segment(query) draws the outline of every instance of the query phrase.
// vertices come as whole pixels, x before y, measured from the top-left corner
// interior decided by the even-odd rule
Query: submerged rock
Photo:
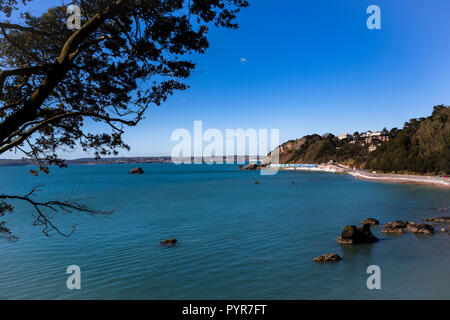
[[[354,244],[373,243],[379,240],[371,233],[370,228],[370,224],[364,224],[358,228],[355,226],[346,226],[343,231],[339,236],[337,242],[340,244]]]
[[[129,171],[129,174],[143,174],[144,172],[145,171],[141,168],[137,167],[138,168],[134,168]]]
[[[166,239],[168,240],[164,240],[159,243],[160,245],[170,247],[177,245],[178,243],[177,239]]]
[[[377,226],[379,225],[379,221],[373,218],[368,218],[364,220],[363,219],[362,224],[368,224]]]
[[[257,181],[255,181],[254,184],[259,184],[259,182]]]
[[[422,220],[426,221],[430,221],[439,223],[450,224],[450,217],[437,217],[433,218],[425,218]]]
[[[408,223],[408,221],[397,221],[393,222],[389,222],[385,224],[381,232],[383,233],[398,234],[402,234],[406,231],[404,229],[407,227]]]
[[[312,261],[321,263],[324,262],[333,262],[338,261],[342,259],[340,256],[335,253],[330,253],[332,254],[324,254],[315,258],[312,259],[314,260]]]

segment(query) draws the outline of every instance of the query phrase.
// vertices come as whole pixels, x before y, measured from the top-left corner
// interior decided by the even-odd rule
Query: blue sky
[[[176,143],[170,141],[171,132],[179,127],[193,131],[193,120],[202,120],[204,129],[217,128],[225,132],[226,128],[280,129],[281,142],[313,133],[339,133],[401,127],[407,119],[430,115],[433,105],[450,103],[450,18],[450,1],[446,0],[370,0],[319,0],[311,1],[289,0],[282,1],[256,0],[239,15],[240,28],[236,30],[211,29],[210,47],[206,55],[192,57],[198,66],[188,81],[191,88],[173,96],[163,105],[149,110],[147,118],[136,127],[128,129],[125,138],[132,148],[131,152],[121,152],[123,156],[153,155],[168,155]],[[369,30],[366,26],[366,9],[371,3],[381,7],[382,30]],[[87,156],[79,151],[62,156],[69,158]]]

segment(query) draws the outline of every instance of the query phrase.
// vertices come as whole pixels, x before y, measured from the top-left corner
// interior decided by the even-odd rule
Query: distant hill
[[[66,160],[67,165],[95,164],[113,164],[136,163],[164,163],[171,162],[171,157],[117,157],[115,158],[102,158],[98,159],[92,158],[83,158],[71,160]],[[25,161],[21,159],[0,159],[0,166],[14,166],[37,165],[29,160]]]
[[[331,134],[321,136],[316,134],[306,136],[300,139],[288,141],[278,147],[280,163],[325,163],[333,160],[352,167],[385,172],[432,174],[450,174],[450,107],[441,105],[435,107],[431,116],[426,118],[412,119],[406,123],[403,129],[394,128],[389,132],[385,129],[377,133],[367,132],[360,134],[356,131],[354,134],[337,137]],[[271,162],[270,158],[274,150],[263,161],[263,165]]]
[[[0,166],[21,166],[32,165],[32,163],[23,161],[24,160],[16,159],[0,159]]]
[[[104,164],[108,164],[149,163],[172,163],[172,158],[169,156],[160,156],[158,157],[125,157],[103,158],[98,159],[92,158],[83,158],[72,160],[67,160],[64,162],[68,165],[83,165]],[[251,156],[245,155],[247,156],[213,157],[205,157],[201,159],[206,163],[210,163],[216,161],[221,161],[225,163],[231,159],[235,162],[239,162],[260,161],[262,157],[258,156]],[[28,160],[25,161],[21,159],[0,159],[0,166],[15,166],[38,165]],[[186,162],[188,161],[195,162],[200,160],[193,157],[187,158],[174,158],[173,160]]]

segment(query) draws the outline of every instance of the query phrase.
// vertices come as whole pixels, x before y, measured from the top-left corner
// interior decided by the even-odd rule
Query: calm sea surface
[[[25,194],[35,185],[45,185],[36,199],[45,200],[70,196],[87,199],[92,207],[103,209],[115,209],[113,216],[55,215],[55,223],[65,231],[70,231],[72,225],[77,224],[77,231],[69,239],[55,235],[47,239],[37,227],[33,227],[33,209],[24,203],[16,203],[16,213],[2,218],[21,240],[14,243],[0,242],[0,299],[348,299],[402,299],[431,298],[450,299],[450,235],[438,233],[433,236],[402,235],[398,236],[381,234],[379,229],[373,231],[381,240],[376,244],[341,247],[335,242],[344,225],[359,224],[364,218],[375,217],[382,223],[400,219],[419,222],[424,218],[438,215],[433,209],[440,206],[450,207],[450,191],[431,187],[380,183],[361,181],[346,175],[284,171],[272,176],[262,176],[257,172],[239,172],[236,165],[198,165],[146,164],[141,166],[145,171],[145,175],[128,175],[128,170],[137,165],[71,166],[65,169],[54,168],[49,175],[31,176],[27,167],[0,167],[0,193]],[[367,267],[374,264],[381,267],[381,290],[370,291],[366,288]],[[66,267],[77,264],[81,269],[81,290],[68,291]],[[312,258],[324,253],[336,252],[343,257],[342,261],[330,264],[314,264]],[[160,248],[158,242],[169,238],[178,238],[180,245],[173,248]]]

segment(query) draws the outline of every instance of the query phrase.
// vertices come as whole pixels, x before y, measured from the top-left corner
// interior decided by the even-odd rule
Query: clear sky
[[[290,0],[281,1],[255,0],[239,16],[240,29],[236,30],[213,29],[210,35],[210,48],[205,55],[192,57],[198,66],[188,81],[191,88],[173,96],[163,105],[149,110],[147,118],[134,128],[129,128],[125,138],[132,148],[131,152],[121,152],[123,156],[154,155],[169,155],[175,143],[169,139],[174,129],[183,128],[193,131],[193,120],[202,120],[204,128],[280,129],[280,142],[301,137],[306,134],[331,132],[335,134],[403,126],[404,121],[414,117],[428,116],[436,104],[450,104],[450,0],[316,0],[312,1]],[[376,3],[381,9],[381,30],[370,30],[366,27],[367,7]],[[85,157],[81,151],[62,155],[68,158]]]

